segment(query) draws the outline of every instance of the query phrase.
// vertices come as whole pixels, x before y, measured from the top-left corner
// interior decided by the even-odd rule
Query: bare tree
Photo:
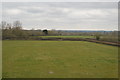
[[[5,29],[7,25],[7,22],[6,21],[2,21],[1,23],[2,27],[2,29]]]
[[[22,28],[22,23],[20,21],[16,21],[13,23],[13,27],[19,30],[23,29]]]

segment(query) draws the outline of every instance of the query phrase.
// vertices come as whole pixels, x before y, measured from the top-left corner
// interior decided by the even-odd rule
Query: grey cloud
[[[44,2],[46,3],[39,2],[37,3],[33,2],[29,3],[25,2],[21,3],[14,2],[10,3],[8,2],[4,2],[3,5],[3,20],[13,21],[16,20],[21,20],[23,24],[24,28],[25,28],[29,29],[34,27],[35,28],[39,28],[43,29],[45,27],[49,29],[86,29],[101,29],[110,30],[117,29],[117,16],[118,18],[117,11],[117,3],[113,2],[99,2],[101,3],[95,2],[58,2]],[[9,12],[10,10],[10,14]]]

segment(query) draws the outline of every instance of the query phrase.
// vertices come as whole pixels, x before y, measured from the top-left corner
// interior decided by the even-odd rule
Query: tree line
[[[6,21],[2,21],[1,23],[2,31],[2,38],[3,40],[10,39],[26,39],[24,40],[28,39],[32,39],[33,36],[41,36],[48,35],[48,30],[47,29],[43,30],[33,30],[35,29],[28,30],[24,30],[22,27],[22,23],[19,21],[15,21],[12,23],[7,23]]]
[[[56,29],[49,30],[45,29],[43,30],[39,29],[35,30],[36,29],[26,30],[25,30],[21,27],[23,27],[21,22],[19,21],[15,21],[12,23],[7,23],[6,21],[2,21],[0,25],[1,25],[2,29],[1,28],[2,32],[2,39],[5,40],[17,40],[15,39],[20,40],[28,40],[35,39],[39,39],[38,35],[39,36],[96,36],[94,37],[98,40],[109,41],[120,41],[119,37],[120,35],[119,36],[119,31],[103,32],[71,32],[67,31],[55,30]]]
[[[14,24],[8,23],[5,21],[3,21],[1,22],[2,26],[2,39],[26,39],[28,37],[24,30],[22,30],[22,23],[20,21],[16,21],[12,23]]]

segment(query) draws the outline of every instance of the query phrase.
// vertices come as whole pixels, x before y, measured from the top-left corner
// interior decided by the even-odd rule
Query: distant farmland
[[[118,47],[111,46],[100,44],[82,41],[23,41],[25,40],[17,41],[8,40],[10,41],[5,40],[7,41],[3,41],[3,78],[117,78],[118,72]]]
[[[40,36],[38,37],[45,38],[95,38],[95,36]]]

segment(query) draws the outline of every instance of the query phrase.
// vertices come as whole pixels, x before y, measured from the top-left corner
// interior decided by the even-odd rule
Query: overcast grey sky
[[[12,22],[18,20],[19,20],[22,22],[24,30],[25,29],[32,29],[30,28],[39,29],[48,29],[65,30],[117,30],[118,28],[118,3],[116,2],[3,2],[2,5],[2,19],[8,22]]]

